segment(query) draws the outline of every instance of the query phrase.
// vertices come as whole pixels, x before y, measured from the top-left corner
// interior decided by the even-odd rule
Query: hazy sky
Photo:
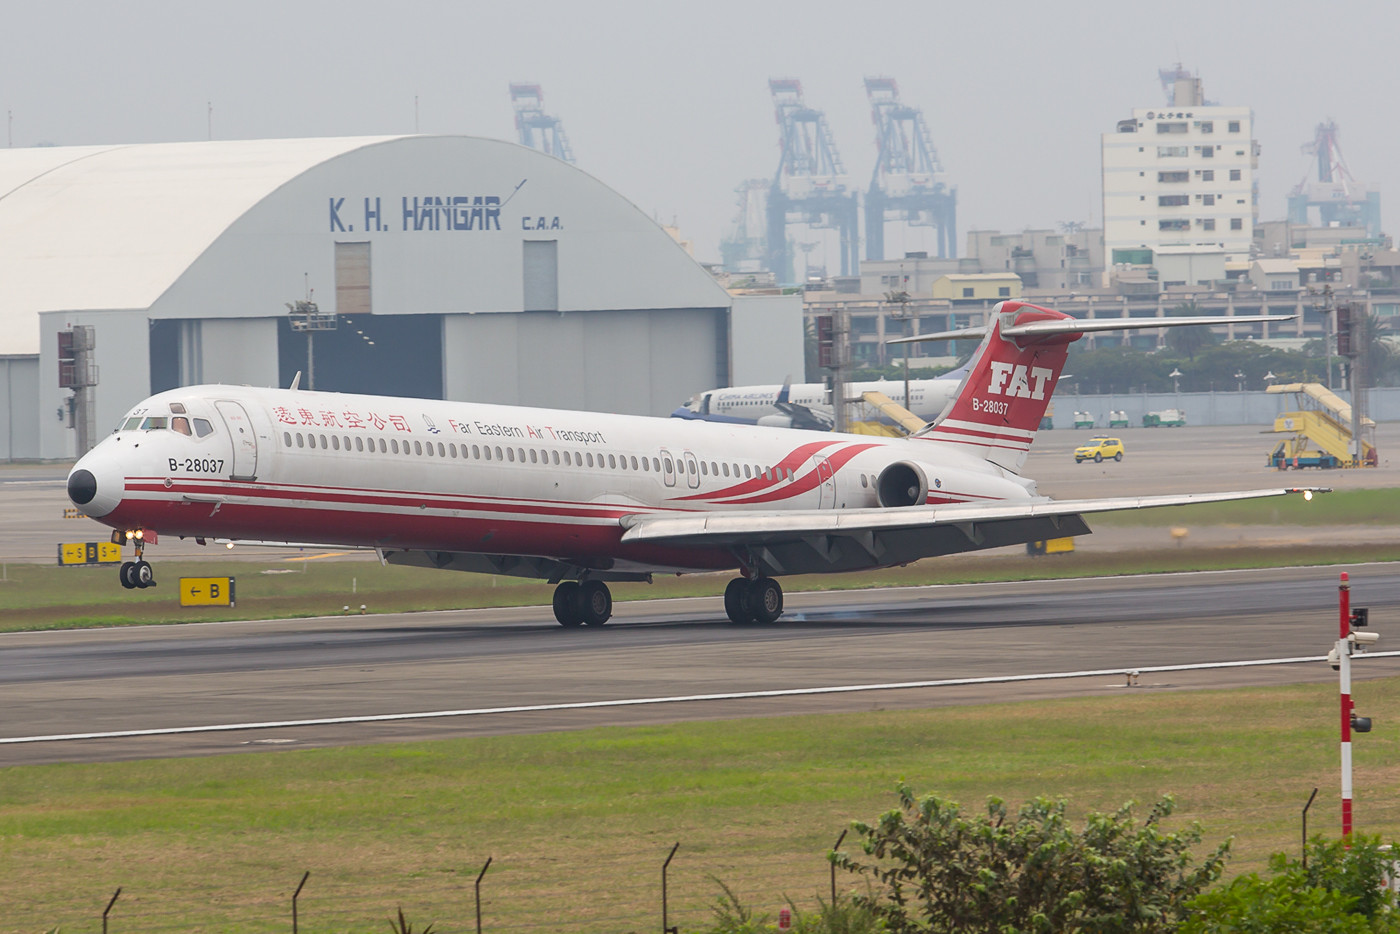
[[[862,78],[882,74],[898,79],[904,102],[922,108],[958,199],[959,250],[971,227],[1016,230],[1070,220],[1101,224],[1099,137],[1134,108],[1164,102],[1156,70],[1179,61],[1200,74],[1210,101],[1253,107],[1260,144],[1261,219],[1283,217],[1286,193],[1309,169],[1301,148],[1321,120],[1336,119],[1352,175],[1380,186],[1388,219],[1400,194],[1400,4],[1393,2],[1119,2],[883,3],[646,2],[597,0],[472,3],[421,0],[309,2],[45,2],[0,0],[0,117],[9,111],[13,146],[201,140],[208,136],[206,102],[212,102],[215,139],[413,133],[416,94],[421,132],[515,138],[508,82],[541,83],[548,112],[561,118],[580,166],[695,242],[697,258],[712,261],[735,213],[733,189],[745,179],[773,176],[779,141],[766,80],[777,75],[802,79],[808,105],[825,111],[852,182],[868,187],[876,150]],[[886,251],[933,248],[931,237],[890,235]]]

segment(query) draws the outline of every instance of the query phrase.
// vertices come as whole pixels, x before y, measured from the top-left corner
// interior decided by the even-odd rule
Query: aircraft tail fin
[[[1016,328],[1042,322],[1074,321],[1069,315],[1026,303],[1010,301],[1000,303],[989,317],[990,326],[969,364],[968,372],[957,396],[936,424],[920,433],[917,437],[959,445],[1012,472],[1020,472],[1065,363],[1068,345],[1079,335],[1057,332],[1014,335]],[[972,336],[959,331],[958,336]]]
[[[968,328],[893,340],[889,344],[979,337],[983,339],[969,365],[968,374],[949,408],[934,425],[916,436],[953,443],[976,450],[983,458],[1008,470],[1020,473],[1067,358],[1068,345],[1087,333],[1224,324],[1283,323],[1298,316],[1191,316],[1145,319],[1108,318],[1078,319],[1054,310],[1019,301],[1003,301],[994,308],[985,330]]]

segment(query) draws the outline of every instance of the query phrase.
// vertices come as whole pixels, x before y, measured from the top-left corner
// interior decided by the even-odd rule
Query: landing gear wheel
[[[138,560],[134,565],[133,569],[130,575],[135,587],[143,589],[148,587],[155,586],[155,582],[152,568],[150,564],[144,560]]]
[[[765,624],[775,622],[783,613],[783,592],[778,582],[770,578],[760,578],[750,582],[747,602],[750,613],[756,621]]]
[[[580,584],[579,602],[580,616],[583,623],[589,626],[602,627],[612,615],[612,599],[609,588],[603,581],[590,580]]]
[[[1096,453],[1094,456],[1094,461],[1097,463],[1102,463],[1103,459],[1102,453]]]
[[[1117,462],[1121,462],[1123,458],[1122,452],[1119,452],[1114,455],[1114,460]]]
[[[119,573],[119,577],[122,587],[126,589],[133,589],[137,587],[133,574],[135,566],[135,562],[125,562],[120,566]]]
[[[577,582],[567,581],[558,585],[553,596],[553,609],[556,620],[565,627],[576,627],[582,624],[583,620],[579,612],[580,602],[579,596],[580,586]]]
[[[726,613],[730,620],[736,624],[742,625],[751,622],[754,618],[749,609],[749,581],[743,578],[735,578],[727,585],[724,596],[724,604]]]

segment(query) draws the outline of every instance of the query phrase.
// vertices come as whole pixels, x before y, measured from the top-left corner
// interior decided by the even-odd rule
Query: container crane
[[[575,159],[560,119],[544,113],[542,89],[539,84],[511,83],[509,87],[519,141],[522,145],[542,151],[570,164],[575,164]]]
[[[901,103],[896,80],[885,77],[866,77],[865,84],[877,137],[878,158],[865,201],[866,259],[884,260],[884,226],[888,220],[902,221],[911,226],[937,228],[937,254],[940,258],[956,256],[956,190],[947,185],[944,171],[921,110]]]
[[[1350,173],[1341,150],[1337,123],[1329,120],[1316,126],[1314,139],[1302,147],[1302,151],[1316,159],[1316,180],[1310,180],[1307,173],[1288,195],[1288,210],[1290,223],[1307,226],[1311,208],[1317,208],[1321,226],[1364,227],[1370,239],[1381,237],[1379,191],[1358,182]]]
[[[800,80],[787,78],[769,80],[781,137],[781,157],[767,199],[767,266],[782,283],[794,282],[792,251],[787,238],[787,226],[796,224],[839,231],[842,276],[858,272],[858,204],[823,112],[806,106]]]

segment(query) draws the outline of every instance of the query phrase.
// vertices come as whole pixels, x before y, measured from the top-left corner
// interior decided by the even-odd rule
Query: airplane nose
[[[114,469],[109,458],[95,457],[90,454],[79,461],[68,475],[66,487],[69,498],[85,515],[97,519],[108,514],[119,505],[123,494],[124,481],[120,472]]]
[[[97,481],[95,477],[88,469],[75,469],[69,476],[67,482],[67,490],[70,500],[78,506],[85,506],[93,500],[97,493]]]

